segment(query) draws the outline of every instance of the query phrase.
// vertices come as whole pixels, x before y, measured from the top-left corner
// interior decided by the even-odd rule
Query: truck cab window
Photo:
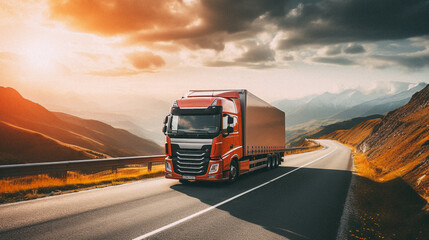
[[[215,114],[203,115],[198,114],[194,115],[173,115],[172,117],[170,129],[169,133],[178,134],[200,134],[198,135],[205,134],[218,134],[220,129],[220,114]]]
[[[178,117],[177,115],[173,115],[171,124],[171,128],[173,131],[177,131],[178,127]]]

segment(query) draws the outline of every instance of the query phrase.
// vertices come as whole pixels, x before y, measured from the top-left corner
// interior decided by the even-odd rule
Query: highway
[[[243,176],[234,184],[201,183],[180,184],[178,181],[158,178],[109,187],[9,204],[0,205],[0,239],[191,239],[336,239],[352,175],[353,164],[350,155],[350,149],[336,142],[328,140],[318,140],[325,148],[312,152],[287,156],[279,168],[271,170],[261,170]]]

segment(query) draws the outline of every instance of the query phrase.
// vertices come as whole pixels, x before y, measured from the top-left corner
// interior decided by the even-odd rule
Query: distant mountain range
[[[149,140],[138,137],[125,130],[113,127],[100,121],[90,120],[84,119],[63,113],[49,111],[40,105],[24,98],[15,90],[11,88],[0,87],[0,164],[53,161],[111,157],[162,154],[163,150],[159,145]]]
[[[322,126],[343,120],[380,114],[384,114],[397,108],[402,106],[408,102],[413,94],[423,89],[427,83],[422,83],[416,84],[408,83],[392,82],[390,88],[381,89],[377,88],[367,93],[354,89],[345,90],[339,93],[324,93],[320,95],[315,95],[301,99],[291,100],[286,99],[274,102],[273,105],[284,111],[286,115],[286,140],[290,146],[299,142],[302,135],[315,130]]]

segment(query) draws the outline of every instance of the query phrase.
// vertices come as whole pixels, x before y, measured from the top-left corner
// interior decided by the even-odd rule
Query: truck
[[[263,168],[270,169],[277,168],[283,160],[285,149],[285,113],[244,89],[237,90],[191,90],[182,98],[174,101],[169,113],[164,120],[163,132],[166,136],[165,149],[165,178],[176,179],[183,183],[193,180],[200,181],[225,181],[234,182],[241,175]]]

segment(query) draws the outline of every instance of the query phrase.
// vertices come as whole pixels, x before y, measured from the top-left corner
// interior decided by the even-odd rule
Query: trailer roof
[[[186,97],[216,97],[235,98],[239,98],[239,92],[243,92],[247,90],[191,90],[187,93]]]

